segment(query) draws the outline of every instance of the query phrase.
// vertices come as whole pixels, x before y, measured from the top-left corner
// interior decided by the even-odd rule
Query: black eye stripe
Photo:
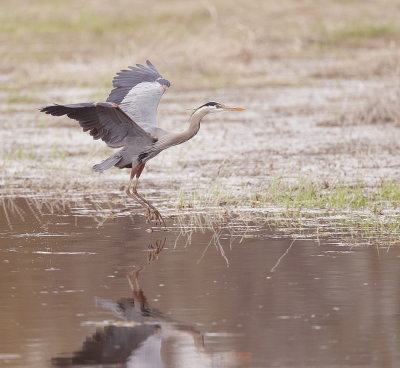
[[[219,107],[221,107],[221,104],[217,102],[212,102],[214,101],[210,102],[209,102],[199,107],[212,106],[214,106],[218,108]]]

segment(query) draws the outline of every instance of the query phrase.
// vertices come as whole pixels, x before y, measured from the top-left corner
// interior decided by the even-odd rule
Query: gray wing
[[[107,102],[112,102],[118,104],[120,104],[132,88],[143,82],[154,82],[158,79],[163,77],[161,75],[151,62],[146,60],[147,67],[140,64],[138,64],[134,67],[130,66],[126,70],[122,70],[116,74],[112,81],[114,88],[111,92],[107,99]]]
[[[113,84],[114,88],[108,97],[106,102],[112,102],[120,105],[121,109],[127,113],[136,123],[149,133],[154,134],[157,127],[157,108],[162,96],[165,91],[158,81],[163,79],[161,75],[150,61],[146,60],[146,66],[138,64],[130,67],[117,73],[113,80]],[[169,85],[169,81],[165,82]]]
[[[62,105],[53,105],[42,108],[40,111],[56,116],[66,115],[71,118],[78,121],[84,132],[88,130],[90,134],[95,139],[101,139],[110,147],[114,148],[123,147],[128,139],[132,137],[149,137],[149,135],[139,126],[124,112],[114,103],[86,103]]]

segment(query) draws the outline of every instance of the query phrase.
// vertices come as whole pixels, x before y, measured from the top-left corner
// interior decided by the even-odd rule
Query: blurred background
[[[114,71],[149,58],[180,89],[191,89],[248,86],[255,87],[302,84],[323,78],[337,79],[391,77],[397,64],[397,46],[400,36],[400,3],[394,0],[337,0],[225,1],[148,1],[132,0],[101,1],[21,0],[17,1],[2,0],[0,5],[1,71],[2,92],[7,93],[6,101],[40,99],[40,94],[46,87],[72,85],[76,87],[91,86],[109,88]]]

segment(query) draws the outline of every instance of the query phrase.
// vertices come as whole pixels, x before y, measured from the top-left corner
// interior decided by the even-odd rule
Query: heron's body
[[[113,79],[113,88],[106,102],[96,103],[85,103],[61,105],[56,104],[40,109],[45,113],[57,116],[65,115],[78,121],[81,127],[96,139],[102,139],[110,148],[121,148],[118,151],[100,163],[93,166],[93,171],[103,171],[115,166],[119,168],[131,168],[131,179],[126,193],[147,208],[150,219],[152,211],[157,220],[163,221],[157,209],[136,192],[137,181],[147,161],[154,157],[167,148],[183,143],[192,138],[199,131],[201,119],[210,112],[228,110],[245,110],[241,108],[229,108],[215,102],[210,102],[201,106],[193,112],[189,120],[189,125],[187,129],[178,133],[167,132],[157,126],[157,108],[162,96],[170,86],[170,82],[164,79],[153,65],[147,60],[147,66],[139,65],[119,72]],[[134,177],[136,181],[131,191]]]

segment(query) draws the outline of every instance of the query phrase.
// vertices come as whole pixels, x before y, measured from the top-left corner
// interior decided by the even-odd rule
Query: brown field
[[[217,1],[213,2],[157,1],[152,2],[120,0],[111,3],[103,1],[18,1],[3,0],[1,4],[1,55],[2,89],[10,93],[9,100],[18,100],[11,93],[21,94],[19,98],[45,102],[43,91],[56,87],[91,87],[102,93],[106,90],[115,71],[125,66],[150,58],[173,81],[177,90],[215,89],[222,87],[263,87],[281,85],[304,85],[327,79],[353,79],[370,80],[391,79],[398,70],[398,53],[400,5],[394,0],[355,1],[329,0],[316,1],[308,0],[258,1]]]

